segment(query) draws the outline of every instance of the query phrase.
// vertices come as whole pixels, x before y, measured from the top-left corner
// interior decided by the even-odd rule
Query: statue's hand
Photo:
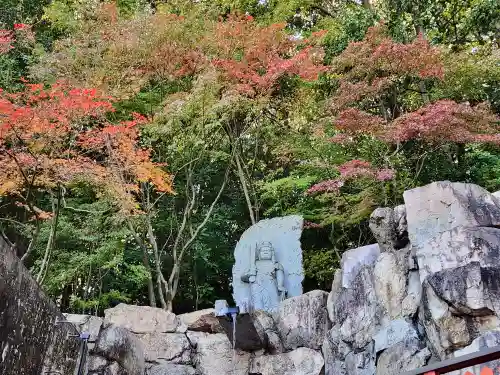
[[[256,280],[256,276],[253,275],[249,277],[249,281],[250,283],[254,283]]]

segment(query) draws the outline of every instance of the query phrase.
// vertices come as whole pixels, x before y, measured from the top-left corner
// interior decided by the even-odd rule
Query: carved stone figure
[[[250,262],[251,266],[249,270],[241,275],[241,280],[246,283],[250,283],[250,289],[251,299],[254,306],[258,306],[263,310],[271,310],[280,302],[286,298],[286,289],[284,285],[284,270],[282,265],[276,261],[274,249],[270,242],[262,242],[256,249],[256,254],[252,252],[250,256]]]
[[[300,216],[289,216],[281,218],[277,218],[261,221],[250,228],[243,234],[235,250],[235,264],[233,268],[233,296],[241,312],[250,312],[256,310],[263,310],[269,312],[276,312],[280,302],[289,297],[296,296],[302,294],[302,288],[301,283],[303,278],[302,261],[302,255],[300,247],[300,238],[303,221]]]

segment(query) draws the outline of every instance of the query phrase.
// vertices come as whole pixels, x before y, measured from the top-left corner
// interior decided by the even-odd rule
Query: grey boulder
[[[299,347],[305,347],[313,349],[320,349],[326,333],[330,328],[330,322],[328,316],[327,305],[328,293],[320,290],[315,290],[302,295],[287,299],[280,304],[279,311],[278,325],[284,347],[287,349],[295,349]]]
[[[145,369],[144,348],[141,342],[131,333],[127,329],[112,324],[108,324],[102,329],[94,348],[95,353],[112,361],[116,361],[118,365],[124,369],[128,375],[143,375]]]

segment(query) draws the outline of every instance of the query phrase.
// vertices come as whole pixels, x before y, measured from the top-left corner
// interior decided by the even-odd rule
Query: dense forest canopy
[[[344,250],[374,242],[367,221],[374,207],[402,204],[402,191],[437,180],[474,182],[492,191],[500,190],[500,2],[493,0],[379,0],[375,1],[265,0],[168,1],[152,0],[5,0],[0,9],[0,228],[3,238],[13,247],[37,280],[65,311],[97,314],[119,302],[148,304],[180,312],[211,306],[216,299],[231,299],[230,278],[234,245],[243,231],[262,218],[298,213],[306,219],[303,235],[305,289],[328,289]]]

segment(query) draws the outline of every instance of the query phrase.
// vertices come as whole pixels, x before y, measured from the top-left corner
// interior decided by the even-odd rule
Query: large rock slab
[[[327,302],[327,306],[328,316],[331,322],[335,322],[335,308],[337,299],[339,298],[341,294],[343,289],[342,284],[342,280],[343,274],[342,269],[337,269],[335,272],[333,281],[331,291],[328,296]]]
[[[500,229],[485,227],[468,228],[458,227],[447,231],[443,232],[428,240],[423,242],[416,252],[417,261],[418,261],[421,282],[425,281],[427,277],[437,272],[447,269],[452,269],[465,266],[472,262],[479,262],[481,267],[500,268]]]
[[[220,325],[218,320],[215,316],[215,310],[211,308],[183,314],[177,316],[182,324],[186,325],[187,330],[196,331],[206,332],[211,333],[223,333],[223,329]]]
[[[201,338],[205,338],[209,336],[209,334],[205,332],[193,331],[188,331],[185,333],[188,340],[189,341],[192,348],[195,349],[197,348],[198,342]]]
[[[350,288],[342,288],[335,299],[334,307],[333,322],[339,325],[341,338],[342,340],[351,344],[358,350],[367,346],[372,340],[376,332],[390,320],[387,313],[381,305],[376,293],[374,270],[373,266],[365,266],[359,271]]]
[[[321,372],[324,366],[324,361],[322,355],[318,352],[308,348],[298,348],[288,353],[273,355],[265,355],[252,359],[250,370],[250,374],[271,375],[320,375]]]
[[[380,254],[380,249],[378,243],[369,245],[349,250],[343,253],[341,262],[342,276],[342,287],[349,288],[352,284],[355,278],[359,273],[360,269],[366,266],[374,265]]]
[[[429,277],[428,281],[439,298],[446,302],[454,309],[456,314],[461,315],[481,316],[494,315],[492,314],[500,315],[500,267],[481,267],[479,262],[472,262],[464,266],[451,269],[446,269],[436,273]]]
[[[477,185],[465,183],[452,183],[448,181],[431,183],[425,186],[406,191],[403,195],[405,203],[409,237],[413,246],[420,248],[425,242],[442,233],[458,227],[475,227],[500,225],[500,202],[496,197]]]
[[[95,345],[94,352],[109,360],[116,361],[126,371],[128,375],[144,375],[145,367],[144,345],[131,333],[126,328],[107,323],[103,328]]]
[[[267,338],[265,330],[259,328],[252,316],[253,312],[249,314],[240,314],[236,315],[236,321],[233,321],[231,317],[223,316],[218,317],[219,322],[230,342],[233,343],[235,348],[241,350],[248,352],[258,351],[265,348],[267,344]],[[235,332],[237,334],[233,337]]]
[[[122,367],[118,362],[112,362],[105,370],[103,374],[104,375],[128,375],[128,374],[127,370]]]
[[[279,284],[283,278],[283,287],[286,291],[286,297],[294,297],[302,294],[302,283],[304,276],[302,264],[302,252],[300,244],[300,238],[302,233],[303,217],[296,215],[262,220],[252,226],[243,233],[234,251],[235,263],[233,267],[232,287],[234,299],[241,312],[251,312],[257,310],[262,310],[272,313],[277,312],[283,291]]]
[[[174,364],[191,364],[191,346],[185,334],[179,333],[160,333],[156,332],[152,333],[136,335],[142,343],[144,347],[145,359],[146,361],[159,363],[166,362],[170,362]]]
[[[304,347],[319,350],[330,327],[330,323],[326,306],[327,305],[328,293],[320,290],[315,290],[294,298],[287,299],[281,303],[279,311],[278,325],[284,347],[287,349],[294,349],[300,347]]]
[[[131,332],[139,334],[143,333],[162,332],[175,332],[179,324],[179,321],[175,314],[172,313],[159,308],[155,308],[147,306],[142,306],[128,305],[122,303],[113,308],[105,310],[105,320],[108,322],[125,328]]]
[[[322,348],[322,352],[325,364],[325,375],[346,375],[347,371],[345,361],[346,357],[352,350],[348,344],[341,340],[340,327],[337,325],[332,328],[326,335]]]
[[[408,247],[394,252],[385,252],[379,255],[374,267],[375,291],[379,302],[381,306],[387,313],[392,320],[402,316],[410,316],[414,315],[420,302],[419,297],[418,282],[417,285],[409,283],[409,258],[412,252]]]
[[[250,353],[238,351],[233,351],[231,344],[225,334],[206,334],[197,336],[196,351],[194,361],[197,373],[201,375],[219,375],[223,374],[240,375],[248,375],[250,363]]]
[[[105,371],[109,364],[107,359],[101,356],[89,355],[87,358],[86,364],[86,368],[87,374],[101,374]]]
[[[70,322],[77,326],[80,332],[86,332],[90,334],[89,340],[93,341],[97,339],[101,327],[103,323],[103,319],[100,317],[88,315],[72,314],[63,314],[68,322]]]
[[[161,364],[159,365],[155,365],[151,367],[146,371],[146,375],[195,375],[195,369],[191,366],[171,364]]]
[[[426,281],[423,286],[422,306],[419,310],[419,321],[425,329],[425,333],[429,348],[435,356],[442,360],[451,357],[455,351],[470,345],[473,340],[482,334],[488,331],[497,329],[500,325],[500,321],[496,315],[473,316],[463,314],[438,296],[432,286]]]
[[[398,319],[392,321],[386,326],[381,329],[374,337],[374,346],[375,353],[378,353],[389,348],[394,346],[399,343],[418,342],[419,340],[417,331],[413,325],[409,322],[403,319]]]
[[[376,358],[375,353],[373,349],[373,343],[369,343],[362,351],[351,351],[346,355],[345,359],[345,363],[346,375],[371,375],[375,373],[375,366]]]
[[[428,348],[422,346],[422,344],[417,340],[409,340],[400,342],[383,351],[378,357],[376,369],[376,375],[389,375],[400,374],[425,366],[431,355],[431,353]]]

